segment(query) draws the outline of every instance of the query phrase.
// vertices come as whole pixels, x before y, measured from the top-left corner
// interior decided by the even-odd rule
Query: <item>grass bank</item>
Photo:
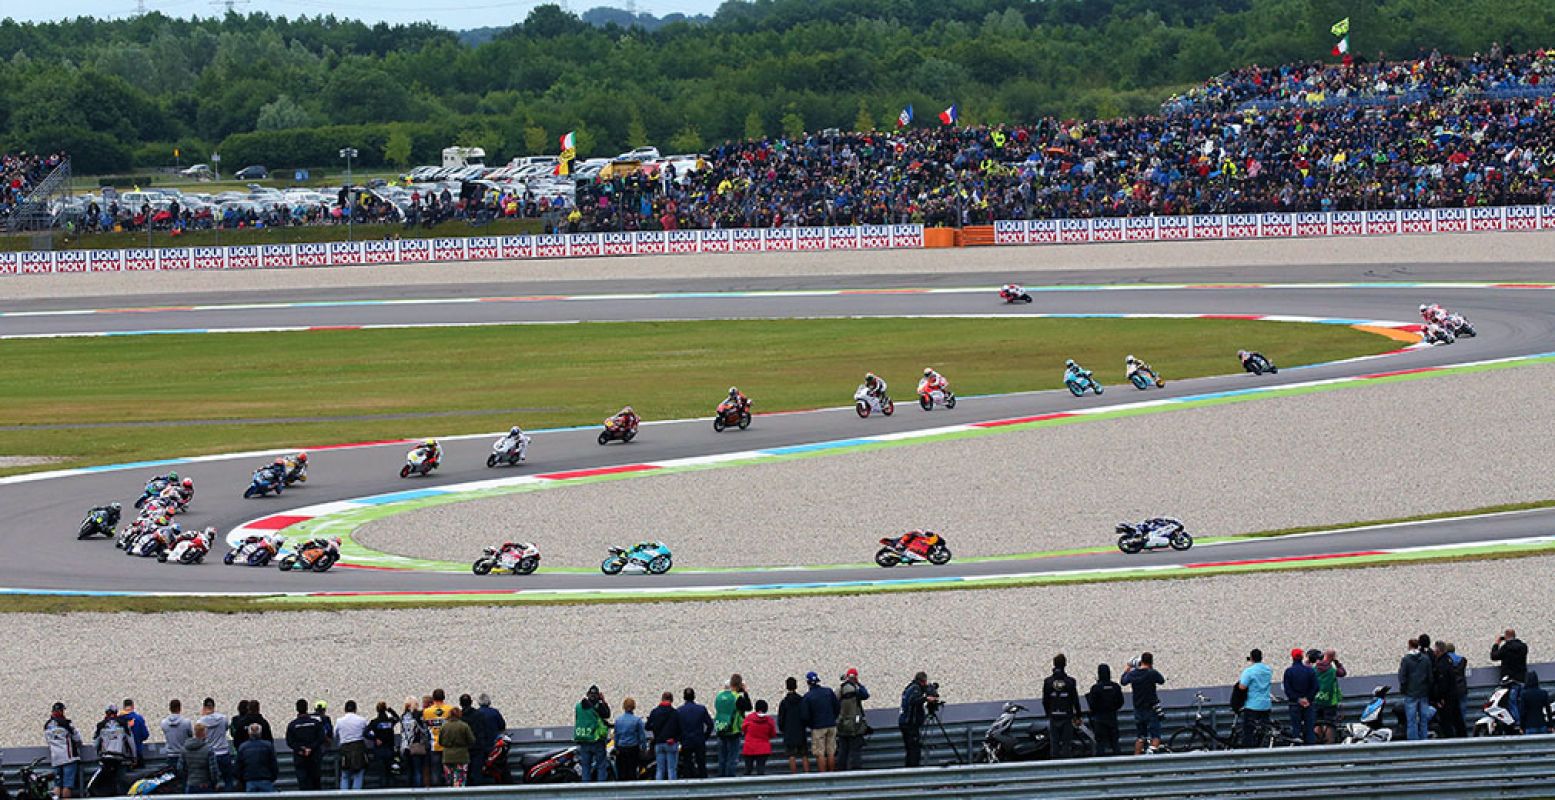
[[[924,366],[936,366],[962,395],[1060,388],[1063,359],[1075,358],[1120,392],[1122,356],[1132,352],[1152,362],[1168,380],[1233,372],[1237,347],[1262,350],[1288,366],[1389,351],[1396,342],[1346,327],[1228,320],[1007,319],[760,320],[550,325],[9,341],[0,350],[0,455],[65,457],[60,466],[339,442],[492,431],[514,424],[542,427],[592,423],[630,403],[648,420],[705,415],[732,383],[754,398],[758,412],[846,405],[866,369],[886,377],[898,398],[909,399]]]

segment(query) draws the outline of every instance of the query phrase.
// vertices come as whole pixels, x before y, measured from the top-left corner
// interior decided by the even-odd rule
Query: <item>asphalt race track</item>
[[[1060,391],[963,400],[956,410],[923,414],[909,404],[912,389],[897,378],[898,415],[859,420],[850,409],[759,417],[749,431],[715,434],[704,419],[644,427],[633,444],[599,447],[595,429],[537,434],[527,465],[516,470],[484,468],[489,439],[445,442],[444,466],[428,479],[399,480],[405,444],[310,452],[310,481],[278,498],[244,500],[240,495],[259,459],[249,456],[173,467],[197,480],[197,497],[182,524],[226,530],[245,521],[305,505],[526,472],[553,472],[758,449],[1140,401],[1555,351],[1555,293],[1515,288],[1257,288],[1242,286],[1183,289],[1144,288],[1157,278],[1144,271],[1032,275],[1034,283],[1132,283],[1129,291],[1087,290],[1035,293],[1032,305],[1004,306],[992,292],[762,297],[682,297],[639,299],[542,299],[549,296],[739,290],[996,286],[1018,276],[1002,275],[764,281],[746,278],[711,287],[707,281],[636,282],[629,285],[481,285],[360,289],[317,293],[176,298],[181,305],[248,303],[249,308],[54,315],[5,315],[6,311],[167,306],[169,297],[119,297],[43,304],[0,301],[0,336],[73,332],[577,320],[622,320],[859,315],[1079,313],[1187,313],[1280,315],[1414,321],[1418,304],[1435,300],[1464,313],[1477,327],[1479,337],[1372,360],[1298,369],[1259,378],[1243,374],[1173,382],[1147,395],[1116,384],[1102,397],[1074,398]],[[541,572],[525,577],[338,569],[322,576],[222,566],[217,558],[193,568],[128,557],[105,540],[78,541],[74,534],[87,507],[117,499],[128,507],[154,469],[140,468],[0,484],[0,589],[132,592],[427,591],[721,586],[928,576],[928,568],[694,573],[686,563],[664,577]],[[1358,552],[1390,547],[1479,542],[1555,534],[1555,512],[1531,512],[1505,516],[1242,542],[1140,556],[1110,553],[1037,560],[960,563],[933,570],[935,576],[971,575],[1185,563]],[[1171,282],[1479,280],[1460,266],[1414,267],[1406,274],[1339,267],[1294,267],[1286,270],[1171,272]],[[1533,265],[1514,265],[1494,279],[1533,280],[1553,272]],[[359,300],[499,298],[486,301],[351,304]],[[838,386],[837,404],[849,403],[853,386]],[[705,387],[710,409],[725,387]],[[252,306],[297,301],[318,305],[264,308]],[[1091,365],[1116,380],[1116,364]],[[1227,342],[1227,367],[1233,369],[1236,342]],[[448,560],[471,560],[476,553],[447,553]],[[493,521],[493,541],[501,539],[501,521]],[[1062,364],[1033,365],[1057,373]],[[955,365],[941,365],[953,381]]]

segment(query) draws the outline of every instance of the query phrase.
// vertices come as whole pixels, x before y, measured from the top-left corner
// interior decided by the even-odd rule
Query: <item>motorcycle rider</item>
[[[1237,354],[1238,358],[1244,369],[1249,369],[1249,362],[1255,358],[1261,359],[1268,363],[1268,359],[1260,353],[1255,351],[1239,350]]]
[[[749,399],[735,387],[731,386],[728,391],[727,397],[723,402],[743,413],[748,410],[750,403]]]
[[[498,562],[505,565],[517,562],[523,553],[526,546],[522,543],[507,541],[500,546],[497,551]]]
[[[294,455],[283,459],[283,465],[285,468],[284,480],[290,483],[294,482],[303,475],[307,467],[308,457],[306,451],[300,451]]]
[[[413,450],[413,454],[418,453],[423,455],[427,463],[431,466],[437,466],[441,456],[440,446],[438,442],[435,438],[427,438]]]
[[[283,486],[288,470],[285,458],[278,457],[269,465],[262,467],[260,471],[264,473],[267,480],[272,484],[276,486]]]
[[[902,535],[897,541],[898,548],[911,560],[926,560],[932,547],[940,542],[940,537],[932,531],[925,531],[913,530]]]
[[[1023,289],[1020,285],[1012,283],[1007,283],[1002,288],[1000,292],[1001,298],[1008,300],[1015,298],[1019,298],[1023,293]]]
[[[1134,355],[1130,354],[1125,358],[1125,369],[1126,367],[1125,379],[1132,380],[1135,373],[1142,370],[1153,377],[1156,375],[1152,367],[1138,359]]]
[[[1091,371],[1085,369],[1079,365],[1072,359],[1067,359],[1065,366],[1065,382],[1076,381],[1083,379],[1089,379],[1092,375]]]
[[[925,367],[923,374],[924,392],[943,391],[948,387],[948,382],[931,367]]]
[[[1419,307],[1420,314],[1426,323],[1430,323],[1441,324],[1445,323],[1448,313],[1440,304],[1421,304]]]
[[[883,404],[886,396],[887,384],[884,380],[878,377],[874,373],[870,372],[865,375],[864,384],[868,395],[874,399],[879,403]]]
[[[617,414],[606,420],[605,425],[608,427],[618,427],[623,430],[632,430],[636,429],[640,421],[638,416],[630,405],[627,405]]]
[[[531,438],[523,432],[520,426],[514,424],[501,444],[503,453],[509,452],[516,448],[519,461],[524,461]]]
[[[87,517],[89,518],[101,513],[103,514],[103,524],[110,533],[117,525],[121,517],[121,503],[112,501],[109,505],[94,507],[87,512]]]
[[[312,566],[314,559],[307,558],[306,554],[312,551],[327,551],[338,552],[341,541],[338,537],[330,538],[320,538],[308,540],[297,548],[299,562],[307,566]]]

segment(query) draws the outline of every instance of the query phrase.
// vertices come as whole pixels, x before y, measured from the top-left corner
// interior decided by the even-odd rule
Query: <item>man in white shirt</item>
[[[357,703],[352,699],[344,705],[345,714],[335,723],[335,731],[340,761],[339,789],[343,791],[352,790],[361,790],[368,761],[368,755],[365,737],[368,721],[357,713]]]

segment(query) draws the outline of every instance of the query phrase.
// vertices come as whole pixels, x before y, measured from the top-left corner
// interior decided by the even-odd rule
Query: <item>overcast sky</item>
[[[429,2],[405,0],[232,0],[238,12],[260,11],[291,17],[327,14],[370,21],[402,22],[429,21],[454,30],[494,26],[505,26],[524,19],[530,9],[545,0],[520,0],[512,2],[497,0],[444,0]],[[44,4],[24,0],[0,0],[0,18],[8,17],[23,21],[37,21],[86,16],[118,18],[135,14],[137,0],[53,0]],[[147,10],[159,10],[170,16],[206,16],[225,12],[224,0],[144,0]],[[721,0],[637,0],[636,9],[661,16],[672,12],[712,14]],[[577,13],[596,6],[627,7],[627,0],[559,0],[560,4]]]

